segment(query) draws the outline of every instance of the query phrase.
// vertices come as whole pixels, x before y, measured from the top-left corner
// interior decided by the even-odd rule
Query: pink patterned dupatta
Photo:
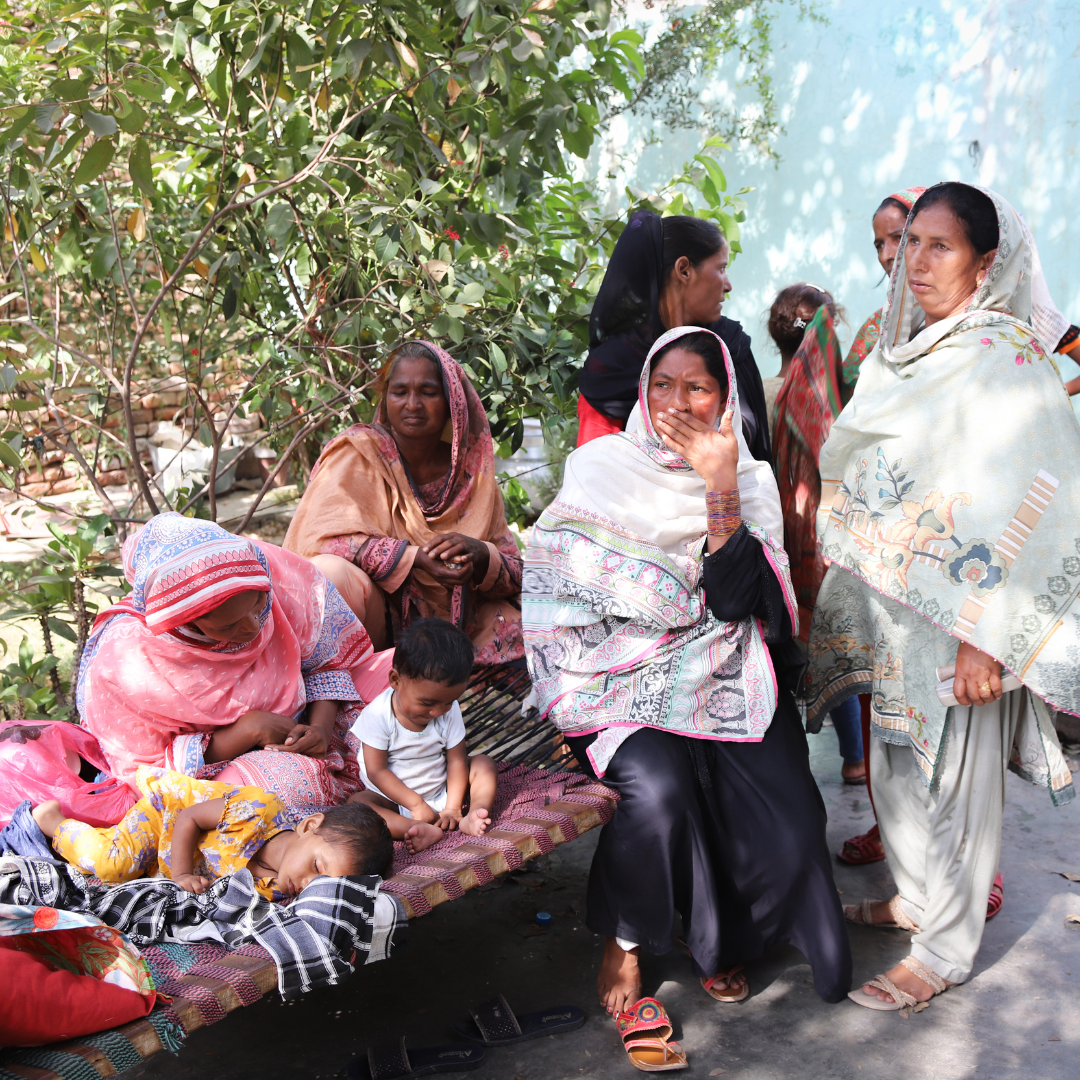
[[[338,803],[361,784],[355,754],[346,743],[350,715],[364,706],[356,684],[371,681],[372,648],[366,631],[328,580],[308,561],[276,547],[236,537],[208,522],[166,513],[155,518],[124,544],[125,575],[133,588],[127,599],[99,615],[84,655],[78,685],[78,707],[82,724],[97,737],[113,773],[131,786],[139,765],[169,767],[193,776],[215,775],[224,766],[206,766],[202,756],[213,729],[230,724],[252,708],[297,717],[312,700],[334,700],[342,703],[330,753],[322,758],[255,750],[230,763],[247,782],[275,790],[288,805],[305,809]],[[206,639],[191,627],[159,615],[157,628],[149,628],[147,615],[181,594],[178,617],[198,603],[192,592],[214,591],[217,604],[246,589],[257,589],[260,566],[268,588],[259,635],[250,644],[220,644]],[[378,690],[365,688],[369,700]]]

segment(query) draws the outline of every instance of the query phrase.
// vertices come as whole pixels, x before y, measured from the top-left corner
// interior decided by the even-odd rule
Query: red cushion
[[[130,1022],[146,1015],[154,1006],[154,994],[145,997],[134,991],[65,970],[54,970],[37,958],[16,948],[13,939],[0,938],[0,1046],[36,1046],[92,1034]]]

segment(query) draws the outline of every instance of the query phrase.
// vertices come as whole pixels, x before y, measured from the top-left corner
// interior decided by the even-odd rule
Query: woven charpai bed
[[[611,819],[615,803],[615,793],[574,770],[574,762],[556,742],[554,729],[531,710],[523,713],[522,706],[531,686],[523,670],[503,669],[476,674],[461,702],[470,753],[485,752],[500,762],[500,779],[492,829],[480,839],[453,832],[435,846],[414,857],[396,843],[394,874],[382,887],[400,898],[410,918],[428,914],[432,909],[575,838]],[[177,1051],[188,1033],[224,1018],[231,1010],[254,1003],[278,987],[277,970],[268,953],[255,944],[231,951],[218,944],[181,945],[168,943],[142,948],[159,992],[173,999],[141,1020],[76,1041],[30,1049],[0,1050],[0,1080],[95,1080],[116,1075],[163,1049]]]

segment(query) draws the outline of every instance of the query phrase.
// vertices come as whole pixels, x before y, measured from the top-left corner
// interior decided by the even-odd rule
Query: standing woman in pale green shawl
[[[862,368],[853,398],[834,424],[820,457],[822,487],[817,533],[830,566],[820,591],[810,637],[806,697],[809,722],[854,693],[872,694],[871,777],[882,840],[898,892],[890,901],[866,901],[845,911],[852,921],[912,930],[911,955],[850,995],[860,1004],[879,1011],[911,1006],[968,979],[978,950],[1000,849],[1006,766],[1046,788],[1058,806],[1073,797],[1071,777],[1054,733],[1054,710],[1080,714],[1080,534],[1080,431],[1050,354],[1058,342],[1034,243],[1020,216],[996,194],[957,182],[930,187],[916,202],[897,253],[880,340]],[[955,706],[945,707],[936,693],[940,679],[954,678]],[[1012,674],[1022,685],[1003,694],[1002,679]]]

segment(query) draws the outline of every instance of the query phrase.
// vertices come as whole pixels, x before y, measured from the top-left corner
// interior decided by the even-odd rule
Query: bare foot
[[[856,763],[843,762],[841,771],[842,779],[846,782],[852,782],[861,781],[865,782],[866,778],[866,772],[865,761],[861,761]]]
[[[47,839],[52,840],[58,828],[66,816],[62,811],[60,803],[55,800],[48,800],[41,803],[32,810],[32,814],[38,826]]]
[[[467,835],[478,836],[483,835],[491,825],[491,818],[488,810],[480,807],[470,809],[467,815],[461,820],[458,826],[459,830]]]
[[[899,964],[886,973],[886,977],[890,980],[900,989],[913,996],[918,1002],[929,1001],[934,995],[933,988],[917,976],[906,967]],[[865,984],[862,988],[865,993],[878,998],[887,1003],[893,1002],[893,997],[881,989]],[[946,981],[946,985],[950,987],[957,984]]]
[[[404,841],[410,854],[416,854],[438,843],[445,836],[444,832],[435,825],[421,822],[417,822],[407,830]]]
[[[638,952],[637,948],[629,952],[621,948],[615,937],[608,937],[606,942],[597,984],[599,999],[609,1014],[621,1013],[641,999],[642,993]]]

